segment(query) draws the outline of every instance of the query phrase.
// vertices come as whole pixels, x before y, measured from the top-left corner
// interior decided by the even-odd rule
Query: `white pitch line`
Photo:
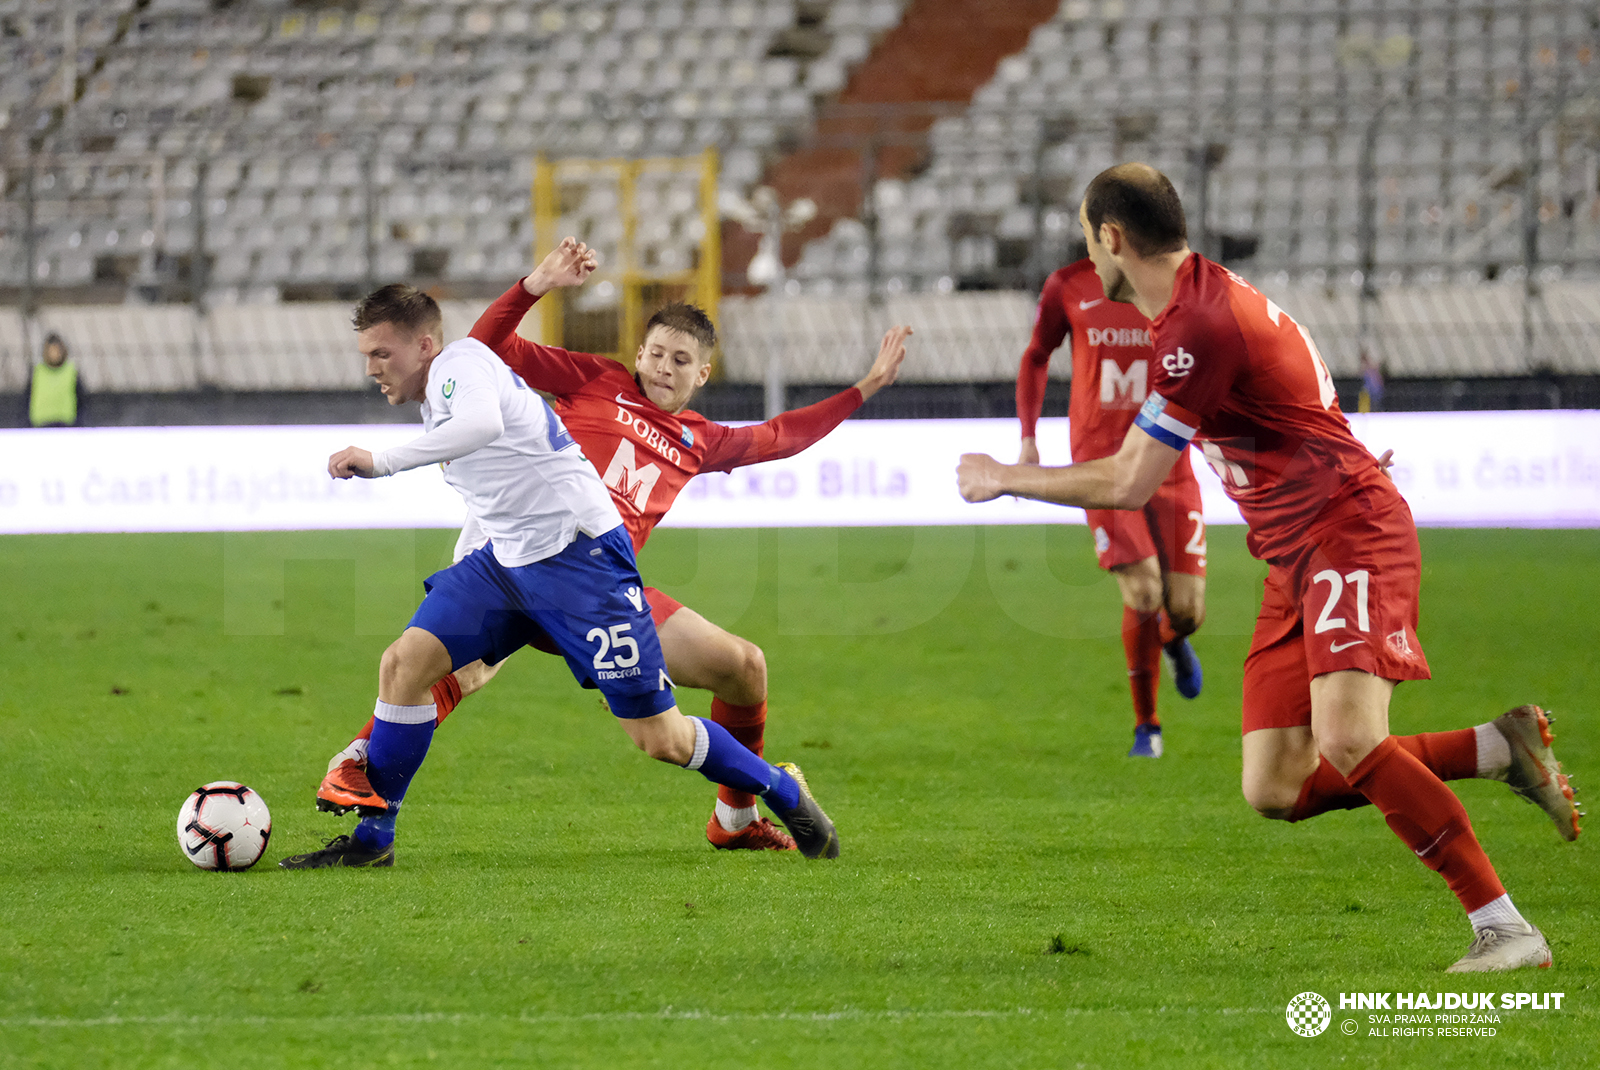
[[[827,1012],[730,1013],[707,1011],[666,1009],[656,1012],[599,1012],[580,1014],[541,1014],[505,1015],[446,1013],[385,1014],[346,1014],[319,1016],[245,1016],[228,1018],[229,1025],[277,1026],[295,1024],[472,1024],[494,1022],[537,1025],[619,1022],[692,1021],[719,1023],[776,1022],[886,1021],[940,1019],[1054,1018],[1105,1014],[1117,1015],[1172,1014],[1174,1010],[1163,1008],[1112,1009],[1062,1008],[1045,1011],[1029,1008],[995,1010],[967,1009],[876,1011],[849,1009]],[[58,1017],[0,1018],[0,1028],[111,1028],[127,1026],[166,1026],[214,1028],[219,1021],[216,1017],[170,1016],[110,1016],[82,1019]],[[1183,1008],[1175,1013],[1202,1014],[1279,1013],[1259,1008]]]

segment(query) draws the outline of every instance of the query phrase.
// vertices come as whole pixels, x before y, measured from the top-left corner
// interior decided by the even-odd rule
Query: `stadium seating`
[[[901,2],[839,0],[827,9],[820,53],[787,55],[779,40],[804,20],[794,0],[423,4],[414,0],[319,8],[270,0],[222,6],[196,0],[79,5],[79,53],[90,66],[82,96],[61,120],[48,110],[59,98],[62,6],[4,0],[0,16],[21,35],[0,78],[0,103],[8,117],[47,130],[50,155],[36,164],[36,215],[73,223],[47,232],[35,256],[39,282],[118,280],[153,286],[163,281],[163,251],[190,252],[198,218],[204,215],[211,285],[245,301],[281,294],[284,287],[368,277],[363,224],[370,214],[378,233],[373,275],[424,274],[454,281],[496,278],[527,258],[530,157],[688,155],[718,145],[727,184],[742,191],[759,177],[767,152],[802,133],[817,94],[833,92],[883,28],[899,19]],[[662,259],[687,263],[692,255],[693,207],[671,205]],[[26,273],[15,226],[5,227],[0,285],[18,285]],[[605,215],[584,211],[565,221],[579,234],[604,230]],[[5,199],[8,222],[19,222],[22,198],[14,187]]]
[[[1398,8],[1361,4],[1213,5],[1205,9],[1175,0],[1065,0],[1055,19],[1036,27],[1026,49],[1004,60],[964,115],[937,121],[921,173],[879,181],[874,192],[879,248],[875,283],[891,292],[957,286],[1035,285],[1042,269],[1067,253],[1081,190],[1097,171],[1121,159],[1142,158],[1171,174],[1192,209],[1205,181],[1206,214],[1190,226],[1207,250],[1256,274],[1285,272],[1297,280],[1346,283],[1363,267],[1363,188],[1375,198],[1376,259],[1388,280],[1425,283],[1492,277],[1523,259],[1524,131],[1535,131],[1542,263],[1564,273],[1594,270],[1600,250],[1600,204],[1594,179],[1597,98],[1593,90],[1600,33],[1592,9],[1576,2],[1533,6],[1508,0],[1469,5],[1431,0]],[[862,292],[866,287],[868,230],[848,219],[806,248],[793,273],[807,293]],[[1371,180],[1362,179],[1369,135]],[[1208,166],[1197,168],[1196,149],[1207,152]]]
[[[768,359],[781,360],[780,377],[786,383],[847,383],[859,379],[871,367],[882,333],[892,324],[915,324],[915,359],[907,362],[902,374],[905,381],[928,382],[995,381],[1014,377],[1017,358],[1028,343],[1034,300],[1024,292],[943,294],[900,294],[871,309],[856,305],[852,314],[840,314],[850,306],[825,298],[728,298],[721,305],[725,377],[738,382],[764,382]]]
[[[341,304],[294,302],[271,324],[254,306],[348,292],[374,278],[432,279],[480,297],[526,265],[532,239],[528,192],[534,155],[624,157],[721,150],[723,189],[744,194],[803,136],[824,104],[906,12],[906,0],[451,0],[376,0],[320,6],[283,0],[118,0],[76,5],[78,100],[62,110],[63,4],[0,0],[0,137],[6,142],[0,220],[0,288],[15,292],[28,276],[22,225],[31,188],[37,286],[154,303],[149,310],[47,308],[40,323],[70,329],[94,389],[335,388],[361,381],[343,359]],[[1366,0],[1194,4],[1184,0],[1065,0],[958,113],[933,124],[924,157],[905,173],[877,181],[861,219],[841,219],[789,268],[788,293],[801,299],[777,313],[766,297],[724,303],[729,377],[759,380],[775,343],[792,382],[854,377],[856,355],[896,313],[930,324],[913,378],[1005,377],[1020,345],[1012,306],[1074,247],[1077,199],[1090,175],[1121,158],[1145,158],[1173,175],[1196,217],[1193,236],[1312,323],[1335,373],[1353,374],[1364,337],[1396,375],[1600,370],[1594,280],[1600,256],[1595,14],[1580,0],[1423,0],[1403,7]],[[690,264],[703,227],[689,182],[664,179],[640,186],[645,261],[666,271]],[[620,234],[614,197],[601,185],[562,194],[559,228],[590,240],[614,263]],[[1526,308],[1521,283],[1531,147],[1543,300]],[[0,390],[20,383],[28,358],[8,320],[0,324]],[[206,283],[210,316],[162,306]],[[1368,197],[1377,274],[1363,279]],[[1378,283],[1363,336],[1356,288]]]
[[[52,330],[69,340],[87,387],[93,392],[140,393],[215,389],[239,391],[353,390],[369,386],[361,360],[351,344],[350,309],[346,302],[220,304],[202,318],[186,305],[55,306],[42,311],[33,342]],[[20,315],[0,311],[0,391],[15,391],[26,381],[29,364]],[[454,338],[466,333],[488,302],[448,300],[442,302],[447,334]]]

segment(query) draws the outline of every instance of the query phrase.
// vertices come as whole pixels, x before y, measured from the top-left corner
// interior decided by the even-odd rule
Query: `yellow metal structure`
[[[567,235],[561,232],[563,219],[575,213],[581,202],[598,191],[604,196],[614,193],[616,214],[609,226],[574,235],[601,252],[601,265],[580,293],[560,290],[539,300],[539,339],[542,343],[612,355],[631,365],[649,314],[672,299],[696,303],[717,323],[721,283],[720,221],[717,207],[718,155],[713,147],[696,156],[629,159],[536,159],[532,195],[535,263]],[[687,269],[667,270],[644,263],[638,195],[642,181],[675,175],[696,176],[695,196],[701,230],[694,261]],[[592,307],[587,315],[576,314],[580,296]]]

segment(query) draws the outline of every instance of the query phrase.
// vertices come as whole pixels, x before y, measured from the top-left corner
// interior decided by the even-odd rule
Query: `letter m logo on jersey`
[[[1100,390],[1100,401],[1103,408],[1116,409],[1139,409],[1148,393],[1148,361],[1144,359],[1134,360],[1124,372],[1114,359],[1104,358],[1101,363]]]
[[[604,476],[603,482],[618,498],[628,500],[639,513],[645,513],[649,497],[661,474],[661,470],[654,463],[638,468],[634,444],[630,439],[622,438]]]

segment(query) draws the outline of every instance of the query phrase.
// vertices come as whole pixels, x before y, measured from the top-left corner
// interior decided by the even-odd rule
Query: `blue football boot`
[[[1137,726],[1135,730],[1135,743],[1128,753],[1128,757],[1160,758],[1163,753],[1162,731],[1159,725],[1148,724]]]
[[[1201,664],[1187,637],[1182,637],[1164,645],[1163,652],[1173,676],[1175,686],[1180,695],[1187,699],[1194,699],[1200,694],[1203,682],[1203,674]]]

